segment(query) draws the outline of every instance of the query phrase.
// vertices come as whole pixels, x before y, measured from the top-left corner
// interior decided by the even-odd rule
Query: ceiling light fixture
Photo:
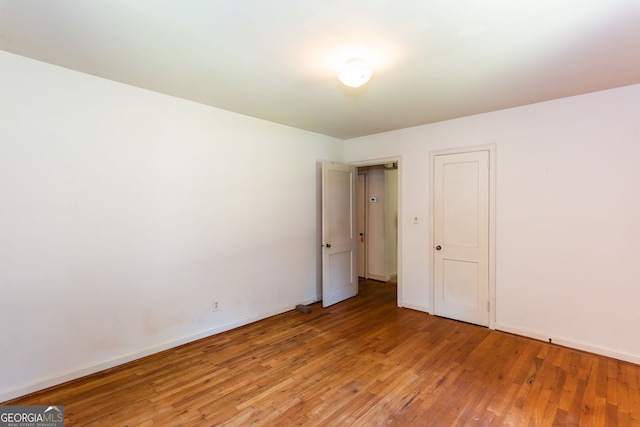
[[[368,82],[372,74],[371,70],[363,59],[359,58],[353,58],[348,61],[345,68],[339,73],[338,78],[344,85],[355,88],[359,87]]]

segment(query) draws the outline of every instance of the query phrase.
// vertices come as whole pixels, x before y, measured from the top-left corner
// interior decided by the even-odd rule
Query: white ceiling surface
[[[0,0],[0,49],[94,75],[259,118],[345,139],[626,85],[640,83],[640,0],[202,0]],[[359,89],[346,89],[335,78],[341,64],[352,57],[362,57],[375,68],[371,82]]]

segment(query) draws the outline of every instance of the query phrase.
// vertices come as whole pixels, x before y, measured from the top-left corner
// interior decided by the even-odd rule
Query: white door
[[[489,325],[489,261],[489,151],[476,151],[463,153],[436,155],[434,159],[434,204],[433,208],[434,228],[434,314],[445,317],[485,326]]]
[[[357,242],[356,233],[356,168],[348,165],[333,163],[323,162],[322,167],[322,244],[323,248],[322,267],[323,277],[322,290],[323,306],[326,307],[356,295],[358,291],[356,246]]]

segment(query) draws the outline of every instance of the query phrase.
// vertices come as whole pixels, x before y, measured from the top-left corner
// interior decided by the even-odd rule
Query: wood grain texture
[[[640,366],[462,323],[395,306],[396,285],[362,280],[359,296],[325,309],[316,303],[309,314],[293,311],[170,350],[3,404],[17,405],[65,405],[66,426],[240,426],[251,425],[278,426],[379,426],[388,425],[411,426],[640,426]]]

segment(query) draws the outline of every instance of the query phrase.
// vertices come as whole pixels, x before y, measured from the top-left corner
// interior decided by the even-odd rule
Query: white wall
[[[496,212],[496,327],[501,329],[563,344],[640,363],[640,309],[640,166],[640,85],[626,87],[345,141],[347,161],[358,162],[376,158],[401,157],[402,249],[401,276],[403,280],[400,305],[430,311],[432,306],[429,292],[431,257],[429,242],[429,151],[454,147],[495,144],[497,157]],[[410,221],[415,214],[422,219],[418,225]]]
[[[339,140],[235,114],[63,69],[0,51],[0,347],[0,401],[293,308],[296,304],[317,299],[319,282],[319,160],[342,161],[343,144]],[[212,300],[220,300],[221,310],[212,313]]]

